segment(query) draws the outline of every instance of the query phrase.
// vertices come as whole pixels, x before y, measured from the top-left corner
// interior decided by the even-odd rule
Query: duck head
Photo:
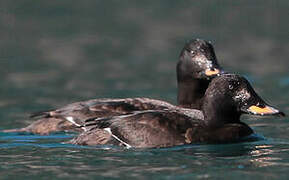
[[[202,108],[205,116],[205,120],[208,125],[213,127],[228,123],[236,123],[240,122],[240,115],[245,113],[248,114],[252,114],[261,116],[270,115],[274,115],[285,116],[285,114],[277,109],[267,104],[254,90],[248,81],[243,77],[239,75],[233,74],[223,74],[213,79],[208,87],[204,97],[204,102]]]
[[[222,69],[218,63],[212,44],[204,40],[198,39],[194,39],[185,44],[185,45],[181,52],[177,66],[177,70],[178,80],[183,81],[181,80],[194,79],[210,79],[223,73]]]

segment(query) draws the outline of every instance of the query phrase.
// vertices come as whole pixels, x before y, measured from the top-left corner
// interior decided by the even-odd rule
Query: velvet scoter
[[[177,107],[165,110],[154,110],[140,111],[128,115],[105,118],[88,119],[83,127],[85,131],[77,137],[70,141],[70,143],[82,145],[103,145],[101,144],[117,145],[129,147],[145,148],[152,147],[165,147],[195,143],[225,143],[238,141],[241,138],[252,134],[253,130],[246,124],[240,121],[240,116],[245,113],[259,115],[277,115],[284,116],[284,113],[270,106],[260,98],[246,79],[241,76],[233,74],[223,74],[213,79],[206,91],[204,97],[204,103],[202,107],[202,111],[193,109],[181,108]]]

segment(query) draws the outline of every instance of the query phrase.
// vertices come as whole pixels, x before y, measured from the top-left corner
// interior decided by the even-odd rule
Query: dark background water
[[[260,96],[288,114],[289,110],[289,63],[288,59],[289,55],[289,2],[284,0],[266,1],[214,1],[208,0],[186,1],[68,1],[40,1],[26,0],[22,1],[2,0],[0,6],[0,129],[21,127],[30,123],[29,113],[61,106],[76,101],[104,97],[148,97],[166,100],[172,103],[176,103],[176,80],[175,65],[184,43],[192,38],[202,38],[213,42],[219,62],[226,70],[244,75],[249,79]],[[97,178],[180,179],[221,179],[225,178],[244,179],[287,179],[289,162],[289,122],[288,118],[243,116],[242,120],[250,125],[259,135],[263,135],[266,139],[253,142],[222,145],[199,145],[185,146],[163,149],[146,149],[126,150],[113,147],[89,147],[73,146],[60,143],[70,139],[74,134],[59,133],[48,136],[41,136],[25,134],[0,133],[0,179],[49,179],[53,178],[66,179],[76,178],[89,179]]]

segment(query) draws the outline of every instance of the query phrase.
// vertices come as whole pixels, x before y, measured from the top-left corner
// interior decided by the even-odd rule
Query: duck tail
[[[10,129],[2,130],[0,132],[7,133],[21,132],[28,132],[27,128],[18,128],[14,129]]]
[[[31,116],[28,117],[33,118],[40,118],[41,117],[46,118],[51,117],[51,116],[50,112],[53,111],[52,109],[51,111],[49,110],[47,111],[43,111],[35,112],[29,115]]]

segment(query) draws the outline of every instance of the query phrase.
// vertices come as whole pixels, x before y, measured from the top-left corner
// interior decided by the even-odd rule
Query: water
[[[289,110],[289,72],[288,14],[289,2],[280,0],[274,1],[244,1],[240,2],[222,1],[213,2],[209,1],[176,2],[172,1],[147,1],[143,2],[121,1],[53,1],[41,2],[29,1],[17,2],[4,0],[0,2],[0,129],[21,127],[32,122],[28,117],[29,113],[61,106],[71,102],[93,98],[110,97],[148,97],[166,100],[173,103],[176,101],[176,80],[175,65],[180,51],[186,40],[197,37],[212,40],[220,63],[226,70],[244,75],[248,78],[260,96],[288,114]],[[59,133],[45,136],[11,133],[0,133],[0,179],[69,179],[73,178],[86,179],[99,179],[104,178],[119,179],[225,179],[288,179],[289,152],[288,118],[266,117],[259,118],[246,115],[241,119],[250,125],[258,135],[258,140],[232,144],[208,145],[201,144],[160,149],[124,149],[110,146],[86,147],[63,144],[77,134]]]
[[[288,142],[275,139],[266,139],[253,142],[219,145],[193,145],[159,149],[125,149],[106,146],[88,147],[77,146],[59,143],[70,138],[72,136],[61,134],[48,136],[24,135],[20,136],[14,135],[1,134],[0,142],[3,142],[1,146],[1,178],[34,178],[49,179],[52,177],[64,179],[73,178],[85,179],[94,177],[103,178],[132,178],[145,179],[149,178],[162,179],[180,179],[195,178],[199,179],[214,178],[238,178],[244,177],[253,178],[285,178],[288,176],[286,173],[288,165]]]

